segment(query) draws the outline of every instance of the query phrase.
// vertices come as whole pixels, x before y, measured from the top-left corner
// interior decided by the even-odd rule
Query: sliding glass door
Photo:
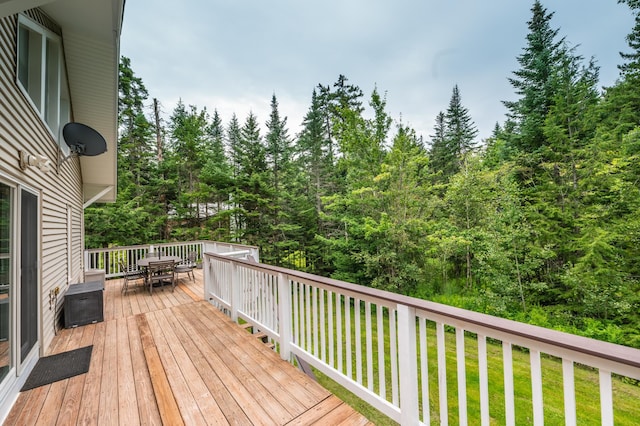
[[[11,288],[13,272],[11,251],[12,247],[12,242],[13,192],[12,188],[0,182],[0,381],[4,380],[12,366],[11,358]]]
[[[21,361],[24,361],[38,340],[38,197],[22,189],[21,194],[21,205],[20,218],[21,222],[20,259],[20,336],[21,341],[20,351]]]

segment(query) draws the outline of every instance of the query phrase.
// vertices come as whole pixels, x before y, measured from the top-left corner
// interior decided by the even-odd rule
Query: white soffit
[[[85,124],[97,130],[107,141],[107,152],[97,157],[80,157],[80,161],[86,201],[105,188],[114,188],[95,201],[98,202],[115,202],[117,182],[117,123],[119,44],[124,0],[60,0],[44,3],[40,8],[62,28],[64,48],[74,121]]]

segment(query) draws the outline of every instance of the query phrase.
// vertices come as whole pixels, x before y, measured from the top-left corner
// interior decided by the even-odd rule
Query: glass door
[[[12,237],[12,206],[13,202],[12,195],[13,193],[12,188],[0,182],[0,381],[4,380],[10,370],[12,365],[11,346],[11,301],[12,261],[11,257]]]
[[[20,283],[20,351],[21,361],[25,360],[27,356],[38,341],[38,214],[38,196],[22,189],[21,193],[20,230],[20,266],[21,270]]]

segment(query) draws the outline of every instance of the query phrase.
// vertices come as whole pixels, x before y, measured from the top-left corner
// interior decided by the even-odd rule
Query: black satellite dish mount
[[[71,122],[64,125],[62,135],[72,154],[62,159],[61,164],[70,158],[76,156],[96,156],[102,154],[107,151],[107,145],[103,136],[94,129],[84,124],[76,122]]]

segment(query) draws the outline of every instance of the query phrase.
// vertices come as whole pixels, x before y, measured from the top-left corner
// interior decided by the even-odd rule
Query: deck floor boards
[[[129,290],[125,295],[121,293],[121,280],[108,280],[105,285],[103,322],[70,329],[59,329],[46,355],[93,345],[92,359],[88,373],[20,393],[4,425],[36,424],[41,425],[149,425],[174,424],[203,425],[234,424],[238,425],[333,424],[370,424],[368,420],[288,363],[284,361],[273,351],[243,330],[202,298],[204,293],[201,270],[195,270],[195,281],[182,276],[172,293],[170,287],[154,290],[152,295],[145,289]]]

